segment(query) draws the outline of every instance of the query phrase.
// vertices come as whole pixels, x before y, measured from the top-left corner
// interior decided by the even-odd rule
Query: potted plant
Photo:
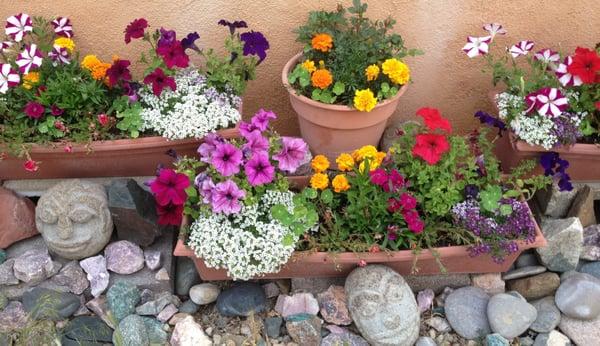
[[[336,159],[339,172],[329,171],[332,163],[323,155],[316,155],[310,163],[314,173],[309,179],[307,187],[293,197],[294,207],[280,203],[263,207],[262,213],[270,212],[270,219],[304,232],[303,236],[287,239],[296,241],[293,253],[286,253],[287,259],[259,275],[251,276],[272,278],[314,276],[333,277],[346,275],[359,264],[382,263],[402,273],[434,274],[442,272],[473,273],[506,271],[522,250],[545,245],[545,241],[525,200],[549,182],[549,178],[541,175],[524,178],[536,163],[527,160],[507,177],[501,174],[485,129],[467,136],[450,135],[451,125],[436,109],[424,108],[417,113],[425,118],[425,126],[408,124],[389,153],[380,152],[373,146],[367,145],[352,152],[340,154]],[[211,224],[190,237],[188,242],[222,261],[240,259],[239,242],[216,241],[223,236],[210,230],[221,229],[221,225]],[[196,265],[204,280],[240,279],[230,271],[207,261],[197,260]],[[184,239],[175,251],[177,255],[193,256],[194,252],[184,246]],[[266,228],[255,228],[256,232],[267,235]],[[311,228],[317,214],[318,226]],[[214,243],[229,249],[213,248]]]
[[[115,57],[109,62],[90,54],[80,59],[76,52],[71,21],[63,16],[50,21],[21,14],[8,18],[6,32],[9,38],[3,45],[3,83],[0,96],[0,112],[5,115],[0,122],[0,157],[1,179],[53,178],[152,175],[158,165],[171,164],[172,158],[164,154],[169,149],[191,156],[205,135],[218,131],[221,136],[230,138],[240,136],[236,126],[241,117],[241,98],[248,80],[254,78],[255,67],[266,57],[268,43],[261,33],[252,31],[241,33],[235,30],[248,27],[244,21],[230,22],[223,20],[218,23],[230,29],[225,42],[227,56],[221,57],[211,49],[199,49],[195,42],[199,36],[195,32],[178,39],[175,31],[163,29],[150,31],[146,20],[142,18],[132,21],[125,30],[125,43],[142,38],[151,48],[139,60],[148,65],[141,81],[135,81],[130,70],[131,61]],[[195,52],[204,58],[202,67],[192,67],[189,54]]]
[[[320,11],[311,12],[306,23],[296,30],[298,42],[304,45],[303,52],[292,57],[285,66],[282,73],[282,81],[289,93],[292,106],[297,113],[302,136],[308,143],[313,153],[321,153],[333,161],[340,153],[353,150],[364,145],[378,145],[388,119],[394,112],[411,79],[410,68],[402,59],[422,53],[414,49],[407,49],[401,36],[392,32],[396,21],[390,17],[384,20],[370,20],[365,15],[368,6],[359,0],[354,0],[352,7],[345,9],[340,4],[334,12]]]
[[[600,44],[593,48],[578,47],[574,52],[563,54],[548,47],[534,51],[535,43],[531,41],[520,41],[498,55],[490,53],[498,36],[507,34],[500,24],[489,24],[483,27],[489,32],[485,37],[470,37],[464,49],[469,57],[485,56],[488,69],[492,72],[494,86],[501,85],[500,92],[492,91],[493,99],[498,111],[499,120],[505,123],[510,132],[500,143],[498,152],[502,154],[503,163],[508,167],[514,166],[519,159],[538,157],[546,174],[553,175],[563,190],[571,189],[570,178],[578,180],[592,180],[600,178],[600,150],[598,146],[600,135]],[[481,119],[491,119],[486,115],[480,114]]]

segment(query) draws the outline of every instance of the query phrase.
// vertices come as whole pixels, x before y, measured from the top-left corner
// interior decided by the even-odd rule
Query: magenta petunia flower
[[[383,189],[387,192],[391,191],[390,190],[390,183],[392,189],[397,190],[403,187],[405,183],[404,177],[402,176],[398,170],[394,169],[392,169],[389,174],[389,184],[385,184]]]
[[[246,142],[242,148],[245,154],[249,154],[250,157],[257,153],[268,153],[269,148],[270,144],[268,138],[264,137],[259,130],[255,130],[245,136]]]
[[[215,185],[212,194],[212,206],[213,212],[221,212],[225,214],[230,214],[239,213],[241,206],[240,199],[244,198],[246,194],[245,191],[239,188],[233,180],[226,180]]]
[[[169,87],[172,91],[176,91],[176,83],[174,78],[169,76],[165,75],[161,68],[156,68],[152,73],[146,76],[143,80],[145,84],[152,84],[152,88],[153,92],[156,96],[160,96],[164,88]]]
[[[260,185],[267,184],[273,181],[275,172],[275,168],[271,164],[269,160],[268,154],[264,152],[259,152],[254,154],[250,160],[245,163],[244,170],[246,175],[251,186],[256,186]]]
[[[370,181],[374,184],[383,187],[388,184],[388,182],[389,178],[387,173],[384,169],[380,168],[375,169],[369,172],[370,177]]]
[[[150,182],[150,190],[154,193],[157,204],[161,206],[166,206],[171,203],[175,205],[183,205],[187,198],[187,194],[185,190],[190,186],[189,178],[184,174],[178,173],[171,169],[166,169],[164,168],[159,171],[158,177]]]
[[[493,38],[491,36],[477,37],[472,36],[468,36],[467,39],[468,43],[463,46],[462,50],[466,53],[469,58],[473,58],[478,56],[487,54],[489,51],[489,44]]]
[[[110,68],[106,69],[106,75],[108,79],[108,84],[111,86],[116,86],[119,82],[124,81],[129,81],[133,78],[129,69],[130,61],[128,60],[123,60],[119,59],[114,61]]]
[[[26,105],[23,111],[29,118],[34,119],[40,119],[43,115],[45,111],[45,109],[43,105],[37,102],[31,101],[29,101]]]
[[[306,155],[308,151],[308,146],[303,139],[299,138],[287,137],[282,137],[282,147],[281,151],[277,154],[272,157],[278,161],[278,166],[280,170],[289,172],[294,173],[304,160]]]
[[[263,61],[266,57],[266,51],[270,48],[269,43],[262,33],[253,31],[249,31],[241,34],[240,38],[244,44],[243,47],[243,56],[253,55],[257,55],[259,58],[259,63]]]
[[[579,76],[575,76],[571,74],[568,70],[569,65],[571,65],[573,60],[571,56],[567,56],[564,60],[564,62],[558,65],[554,71],[562,86],[579,86],[583,84],[583,82]]]
[[[15,41],[18,42],[22,41],[24,35],[28,32],[32,32],[33,30],[31,17],[24,13],[19,13],[8,18],[5,27],[5,33],[9,36]]]
[[[483,29],[489,33],[492,37],[492,38],[496,36],[497,35],[503,35],[507,33],[507,32],[503,27],[501,24],[495,23],[488,23],[483,26]]]
[[[14,45],[14,42],[8,41],[1,41],[0,44],[0,52],[6,52],[11,47]]]
[[[514,45],[509,48],[509,52],[510,52],[513,58],[515,58],[522,55],[524,56],[528,54],[533,48],[534,46],[534,42],[526,40],[523,40]]]
[[[526,111],[526,113],[530,113],[531,112],[535,109],[538,104],[537,97],[538,91],[537,91],[529,93],[525,98]]]
[[[20,84],[20,77],[18,73],[12,68],[10,64],[0,64],[0,93],[5,94],[8,90],[8,88],[14,87]]]
[[[256,128],[261,131],[265,131],[268,127],[271,119],[276,119],[277,115],[273,112],[271,111],[267,111],[261,108],[251,119],[251,124]]]
[[[560,61],[560,57],[559,53],[550,49],[546,48],[541,50],[534,54],[534,58],[539,61],[543,63],[548,65],[549,69],[550,68],[556,67],[554,65]]]
[[[229,143],[218,143],[211,157],[211,163],[217,171],[222,175],[226,177],[239,173],[241,161],[242,161],[242,151],[233,145]]]
[[[202,143],[197,150],[197,151],[200,156],[202,162],[210,162],[212,154],[215,151],[217,144],[222,143],[223,139],[218,135],[214,133],[210,133],[205,136]]]
[[[131,22],[126,28],[124,32],[125,34],[125,42],[126,44],[130,43],[132,38],[136,39],[144,37],[144,32],[148,25],[147,20],[143,18],[139,18]]]
[[[62,64],[69,64],[70,62],[70,56],[68,51],[66,48],[58,46],[55,45],[52,50],[52,51],[48,53],[48,57],[53,61],[55,65],[59,63]]]
[[[417,204],[417,202],[416,198],[411,195],[407,193],[402,193],[400,197],[400,203],[404,209],[412,209],[416,208]]]
[[[56,117],[59,116],[61,116],[64,112],[64,110],[55,105],[52,105],[51,108],[51,114]]]
[[[37,68],[41,66],[43,61],[41,53],[36,44],[32,44],[24,47],[26,48],[17,56],[16,63],[19,67],[20,72],[24,74],[28,74],[31,68]]]
[[[73,36],[73,29],[70,21],[69,18],[65,17],[58,17],[51,22],[51,24],[54,29],[55,34],[59,36],[70,38]]]
[[[543,115],[556,117],[562,114],[568,107],[568,99],[562,93],[559,89],[555,88],[550,88],[546,87],[541,89],[537,92],[537,103],[536,107],[539,114]]]
[[[399,200],[395,198],[389,198],[387,202],[387,210],[392,213],[396,212],[397,211],[402,208],[402,206]]]
[[[162,57],[164,62],[168,68],[179,67],[184,68],[188,67],[189,63],[189,58],[185,52],[183,47],[180,41],[176,40],[172,43],[173,44],[160,46],[156,50],[157,54]]]
[[[158,217],[157,223],[160,225],[165,225],[180,226],[182,221],[183,215],[184,205],[178,205],[171,203],[165,206],[157,205],[156,209]]]

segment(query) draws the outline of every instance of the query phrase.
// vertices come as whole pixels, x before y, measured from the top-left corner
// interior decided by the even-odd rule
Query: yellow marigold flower
[[[369,158],[369,171],[373,171],[374,170],[380,166],[381,162],[377,161],[377,159]],[[359,166],[359,170],[361,173],[364,172],[366,164],[366,162],[364,161],[362,161]]]
[[[300,65],[310,73],[314,73],[312,72],[316,71],[316,67],[314,61],[310,60],[306,60]]]
[[[333,39],[330,35],[325,33],[315,35],[312,39],[311,44],[313,49],[318,50],[322,52],[327,52],[332,48],[333,44]]]
[[[313,86],[321,89],[325,89],[326,88],[332,84],[333,80],[332,74],[326,69],[319,69],[314,72],[311,77],[311,81]]]
[[[106,76],[106,72],[111,66],[111,64],[107,63],[101,63],[95,67],[91,72],[92,77],[97,80],[101,80],[105,78]]]
[[[356,90],[355,95],[353,102],[354,102],[354,106],[357,110],[362,111],[369,112],[375,107],[377,103],[377,99],[373,93],[370,89],[366,89],[362,90]]]
[[[65,37],[59,37],[54,41],[54,45],[64,48],[65,48],[71,53],[73,52],[75,48],[75,44],[73,40],[69,38]]]
[[[342,153],[336,158],[336,162],[339,170],[344,171],[349,171],[353,169],[355,163],[353,158],[350,154],[346,153]]]
[[[329,180],[327,175],[322,173],[316,173],[311,177],[310,182],[311,188],[323,190],[327,188],[329,184]]]
[[[380,165],[383,161],[387,155],[387,153],[385,152],[377,152],[374,159],[377,164]]]
[[[89,70],[93,78],[97,80],[101,80],[105,78],[106,74],[106,70],[111,67],[111,63],[105,63],[100,60],[94,55],[86,55],[82,61],[81,66],[86,69]]]
[[[373,64],[371,65],[369,65],[365,70],[365,74],[367,78],[368,81],[371,81],[376,80],[379,75],[380,69],[377,65]]]
[[[39,72],[30,72],[23,76],[23,87],[26,89],[30,89],[36,84],[39,82],[40,76]]]
[[[340,175],[336,175],[332,181],[332,185],[335,192],[339,193],[347,190],[351,187],[350,186],[346,177],[345,174],[338,174]]]
[[[410,71],[409,66],[397,59],[392,58],[386,60],[382,65],[383,73],[387,75],[393,83],[400,84],[406,84],[410,79]]]
[[[372,145],[366,145],[357,150],[353,153],[353,156],[354,160],[358,162],[363,160],[366,158],[371,158],[371,159],[375,158],[378,152],[376,147]]]
[[[325,171],[330,167],[330,163],[328,159],[323,155],[317,155],[312,159],[311,164],[311,166],[314,171],[318,173],[321,173]]]
[[[93,68],[102,62],[96,57],[98,56],[95,55],[86,55],[83,59],[81,63],[81,66],[86,69],[90,70],[95,69]]]

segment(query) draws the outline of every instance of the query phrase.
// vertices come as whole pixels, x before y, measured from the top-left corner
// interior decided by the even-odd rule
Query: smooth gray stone
[[[500,293],[490,298],[487,308],[487,315],[492,330],[505,338],[510,340],[520,335],[527,330],[536,319],[537,315],[537,310],[522,297],[504,293]]]
[[[446,299],[445,304],[445,310],[446,316],[450,324],[456,333],[467,339],[477,339],[491,333],[490,325],[488,320],[487,307],[490,298],[482,289],[468,286],[454,290]]]
[[[527,277],[532,276],[543,273],[547,270],[546,267],[540,266],[528,266],[526,267],[522,267],[508,272],[503,275],[502,280],[512,280]]]
[[[572,318],[583,320],[590,320],[594,319],[600,315],[600,280],[588,274],[580,273],[571,276],[562,283],[556,292],[555,299],[556,304],[562,313]]]
[[[536,332],[541,333],[548,333],[556,328],[560,322],[561,315],[560,311],[556,305],[554,296],[550,296],[535,301],[531,303],[537,310],[537,317],[533,324],[530,327],[530,329]]]

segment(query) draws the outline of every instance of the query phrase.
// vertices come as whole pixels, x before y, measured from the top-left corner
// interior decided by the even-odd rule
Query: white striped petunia
[[[560,60],[560,54],[557,52],[547,48],[541,50],[536,53],[535,52],[534,58],[539,61],[543,63],[549,65],[547,66],[554,69],[556,66],[556,62],[557,64]]]
[[[73,29],[69,18],[65,17],[58,17],[52,21],[51,24],[54,28],[54,32],[59,36],[70,38],[73,36]]]
[[[18,73],[12,68],[10,64],[0,64],[0,93],[5,94],[9,87],[14,87],[18,85],[20,81],[20,77]]]
[[[551,116],[556,117],[562,114],[568,107],[568,99],[562,93],[559,89],[546,87],[541,89],[537,92],[537,109],[539,114],[547,116]]]
[[[574,76],[568,72],[567,68],[572,62],[572,56],[567,56],[564,60],[564,62],[558,65],[554,71],[561,85],[566,86],[578,86],[583,84],[581,78],[578,76]]]
[[[48,55],[54,63],[55,65],[59,63],[65,64],[69,64],[70,62],[70,58],[68,50],[66,48],[55,45],[54,45],[52,51],[48,53]]]
[[[534,42],[525,40],[523,40],[514,45],[510,47],[509,51],[511,54],[513,58],[523,55],[523,56],[528,54],[534,46]]]
[[[8,50],[8,49],[14,45],[14,42],[8,41],[3,41],[1,42],[0,43],[0,52],[4,52]]]
[[[501,24],[495,23],[488,23],[483,26],[483,29],[489,33],[492,37],[492,38],[496,36],[497,35],[503,35],[507,33],[507,32],[503,27]]]
[[[19,67],[20,72],[24,74],[29,73],[30,69],[40,67],[43,61],[41,52],[38,49],[36,44],[31,44],[30,46],[26,46],[24,50],[19,54],[16,60],[16,63]]]
[[[11,37],[14,41],[19,42],[22,40],[26,32],[30,32],[33,30],[31,17],[29,15],[22,13],[17,14],[8,18],[5,27],[5,31],[7,35]]]
[[[470,59],[481,55],[485,55],[489,50],[489,44],[491,41],[491,36],[478,37],[468,36],[467,41],[468,41],[462,49],[467,55]]]

